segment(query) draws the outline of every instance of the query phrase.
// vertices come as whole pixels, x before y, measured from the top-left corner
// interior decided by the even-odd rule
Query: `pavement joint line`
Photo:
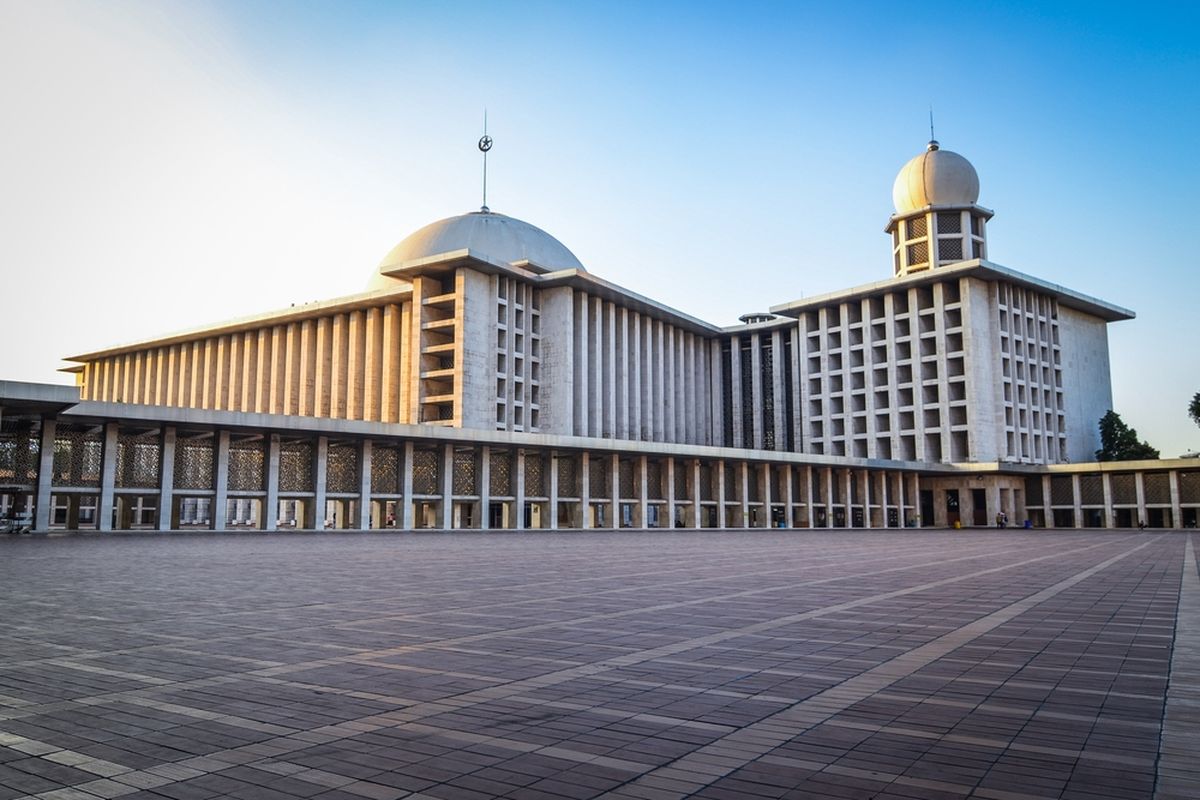
[[[905,656],[891,661],[846,680],[843,684],[774,714],[766,719],[798,723],[795,730],[780,733],[774,746],[781,745],[794,735],[825,721],[854,702],[865,698],[959,647],[1083,581],[1152,544],[1154,539],[1145,542],[980,618],[915,649]],[[641,777],[652,776],[665,769],[690,768],[703,768],[708,746],[697,749],[666,766],[651,771]],[[725,737],[736,741],[746,732],[754,730],[760,723],[753,723]],[[690,791],[699,791],[709,784],[696,782]],[[827,701],[830,696],[846,698],[831,704]],[[760,755],[765,755],[770,750],[760,746]],[[897,660],[913,665],[897,667]],[[1043,556],[1029,561],[1042,561]],[[908,593],[921,587],[913,587]]]
[[[1154,799],[1159,800],[1195,799],[1200,796],[1200,775],[1194,766],[1200,762],[1200,738],[1197,734],[1198,705],[1196,699],[1200,694],[1200,620],[1200,583],[1193,535],[1188,533],[1183,556],[1177,614],[1161,733]]]

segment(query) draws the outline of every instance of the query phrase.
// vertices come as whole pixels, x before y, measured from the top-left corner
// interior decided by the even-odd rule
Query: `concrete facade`
[[[966,159],[932,145],[897,177],[897,212],[890,221],[896,276],[883,281],[773,307],[730,328],[712,325],[589,274],[559,241],[529,224],[485,211],[433,223],[392,249],[361,294],[72,357],[79,393],[44,407],[29,386],[14,384],[0,396],[9,469],[0,468],[0,491],[8,507],[35,506],[38,524],[143,524],[178,528],[205,507],[209,526],[472,527],[746,526],[980,524],[1003,512],[1013,521],[1095,518],[1088,503],[1030,490],[1024,469],[1086,464],[1099,445],[1096,421],[1112,406],[1106,325],[1134,315],[1122,308],[985,260],[986,224],[993,213],[977,205],[978,179]],[[1163,472],[1178,499],[1172,504],[1104,502],[1105,520],[1137,515],[1187,525],[1191,472],[1186,465]],[[199,495],[194,472],[213,476]],[[23,454],[35,439],[42,449],[38,460]]]

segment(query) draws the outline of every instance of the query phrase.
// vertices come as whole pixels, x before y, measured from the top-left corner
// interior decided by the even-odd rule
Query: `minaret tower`
[[[974,167],[960,154],[940,149],[937,140],[931,140],[925,151],[907,162],[897,175],[893,189],[893,198],[896,209],[885,230],[892,235],[895,275],[899,276],[973,259],[987,258],[985,226],[994,212],[978,205],[979,179]]]

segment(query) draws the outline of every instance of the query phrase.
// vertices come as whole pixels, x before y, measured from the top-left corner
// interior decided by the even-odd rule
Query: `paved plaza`
[[[1183,533],[942,531],[664,532],[607,533],[154,535],[6,538],[0,546],[0,797],[155,799],[396,798],[572,800],[587,798],[826,798],[1030,800],[1199,797],[1200,585],[1191,538]]]

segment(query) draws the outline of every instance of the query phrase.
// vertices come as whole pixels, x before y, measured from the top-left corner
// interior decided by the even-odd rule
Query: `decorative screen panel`
[[[700,478],[699,482],[700,494],[701,501],[711,501],[715,499],[714,477],[712,467],[708,464],[702,464],[700,468]]]
[[[674,476],[675,487],[674,492],[676,500],[692,499],[688,490],[688,478],[692,470],[691,464],[687,462],[681,462],[677,461],[675,465]]]
[[[928,242],[921,241],[907,246],[908,256],[908,263],[913,265],[927,263],[929,258]]]
[[[98,487],[100,483],[103,443],[101,430],[63,426],[56,431],[53,474],[53,486],[68,486]]]
[[[928,234],[927,219],[923,216],[910,219],[906,223],[907,239],[914,239],[924,237]]]
[[[1104,496],[1102,478],[1100,475],[1083,475],[1080,477],[1081,499],[1081,505],[1104,505]]]
[[[400,494],[400,476],[401,452],[398,448],[375,445],[372,450],[371,491],[376,494]]]
[[[181,435],[177,437],[175,452],[174,485],[176,489],[211,490],[215,488],[214,451],[214,441],[212,437],[193,439],[186,439]]]
[[[280,449],[279,489],[282,492],[314,492],[314,479],[313,468],[314,456],[312,442],[300,441],[302,442],[282,442]]]
[[[943,239],[938,242],[938,255],[940,261],[957,261],[963,259],[963,252],[962,241],[959,239]]]
[[[330,444],[327,453],[326,484],[326,491],[330,493],[357,493],[359,489],[359,447],[354,444]]]
[[[531,453],[527,452],[524,456],[524,489],[526,497],[543,497],[547,495],[544,465],[544,456],[540,453]]]
[[[1073,505],[1074,499],[1072,480],[1070,476],[1051,476],[1051,505]]]
[[[1026,505],[1031,508],[1043,506],[1043,488],[1041,476],[1031,476],[1026,478],[1025,486],[1026,488]]]
[[[159,479],[161,455],[161,444],[157,433],[150,435],[123,434],[118,435],[115,485],[120,488],[157,488]]]
[[[611,494],[610,479],[610,459],[606,457],[594,458],[589,461],[589,492],[592,497],[606,497]]]
[[[412,476],[413,494],[418,495],[440,495],[440,454],[438,450],[416,448],[413,453],[413,472]]]
[[[649,499],[664,499],[663,474],[663,467],[662,463],[656,460],[649,460],[647,464],[647,495]]]
[[[506,451],[491,450],[490,457],[489,490],[492,496],[507,497],[513,495],[512,480],[512,467],[511,454]]]
[[[1136,492],[1135,474],[1126,473],[1124,474],[1113,474],[1110,478],[1114,504],[1131,505],[1137,503]]]
[[[637,498],[639,494],[635,473],[636,464],[631,460],[622,458],[619,462],[618,474],[619,480],[620,497],[628,499]]]
[[[452,494],[457,495],[474,495],[478,494],[476,455],[472,449],[455,449],[453,456],[453,465]]]
[[[956,233],[961,233],[962,229],[962,218],[960,212],[939,212],[937,215],[937,222],[938,232],[943,234]]]
[[[1180,471],[1178,475],[1180,498],[1181,503],[1196,504],[1200,504],[1200,471]]]
[[[578,456],[568,455],[559,455],[557,459],[558,481],[558,492],[560,497],[578,497],[580,493]]]
[[[229,451],[228,489],[232,491],[263,491],[265,487],[265,441],[255,441],[231,443]]]
[[[1167,473],[1144,473],[1144,480],[1145,502],[1151,504],[1170,504],[1170,498],[1169,477]]]
[[[30,422],[13,419],[0,421],[0,483],[19,486],[31,486],[36,484],[39,463],[40,441]]]

